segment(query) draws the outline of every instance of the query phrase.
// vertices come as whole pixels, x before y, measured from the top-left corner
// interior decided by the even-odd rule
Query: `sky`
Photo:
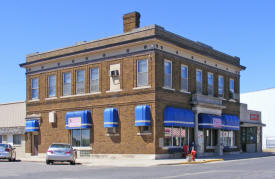
[[[142,0],[120,0],[112,1],[102,0],[98,1],[84,0],[46,0],[48,1],[26,0],[22,1],[16,0],[4,0],[0,2],[0,59],[1,63],[0,68],[0,103],[19,101],[24,101],[26,93],[25,70],[19,67],[19,64],[25,62],[27,54],[46,51],[73,45],[75,42],[96,40],[97,39],[123,33],[122,18],[123,14],[135,11],[141,12],[141,27],[156,24],[161,26],[169,31],[180,35],[191,40],[203,42],[218,50],[233,56],[241,57],[241,65],[248,67],[241,74],[240,86],[241,93],[275,87],[275,0],[232,0],[228,1],[214,0],[172,0],[168,1]]]

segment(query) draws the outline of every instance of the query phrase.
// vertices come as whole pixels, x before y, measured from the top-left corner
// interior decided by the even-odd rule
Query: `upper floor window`
[[[229,82],[229,94],[231,99],[233,99],[235,94],[234,87],[234,79],[230,79]]]
[[[71,74],[70,72],[66,72],[64,73],[63,74],[63,96],[70,95],[71,95]]]
[[[196,72],[196,92],[198,93],[202,93],[202,71],[197,69]]]
[[[38,99],[38,88],[39,90],[38,85],[38,78],[35,78],[31,79],[31,99]]]
[[[214,90],[213,83],[214,85],[213,80],[213,74],[212,73],[208,73],[208,95],[209,95],[213,96],[214,92]]]
[[[188,91],[188,67],[183,65],[181,67],[181,90],[186,91]]]
[[[84,78],[85,71],[83,70],[80,70],[76,71],[76,94],[83,94],[84,92],[84,83],[85,85],[84,81],[85,77]]]
[[[52,75],[48,76],[48,97],[52,97],[56,96],[56,75]]]
[[[223,97],[224,95],[224,80],[223,76],[218,76],[218,95],[219,97]]]
[[[91,94],[93,92],[98,92],[99,90],[99,69],[98,67],[96,68],[91,68],[90,71],[90,90]]]
[[[167,60],[165,60],[164,63],[164,87],[171,88],[172,88],[172,62]]]
[[[138,60],[137,63],[137,84],[138,88],[140,86],[147,86],[148,84],[148,60],[146,59],[142,59],[144,60]]]

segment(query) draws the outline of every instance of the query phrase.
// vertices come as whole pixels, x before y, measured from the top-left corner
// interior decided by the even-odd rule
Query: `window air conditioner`
[[[110,72],[110,76],[112,77],[119,76],[119,71],[117,70],[113,70],[111,71]]]
[[[53,111],[49,112],[49,123],[55,123],[56,121],[56,111]]]

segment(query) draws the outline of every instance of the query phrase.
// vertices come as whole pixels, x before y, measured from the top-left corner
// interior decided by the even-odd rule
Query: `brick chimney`
[[[123,15],[123,28],[124,32],[128,32],[131,31],[136,28],[139,28],[140,24],[140,13],[135,11],[134,12],[128,13]]]

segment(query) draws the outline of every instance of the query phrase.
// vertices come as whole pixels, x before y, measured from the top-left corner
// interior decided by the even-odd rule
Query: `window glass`
[[[63,96],[70,95],[71,95],[71,73],[69,72],[67,72],[63,74]]]
[[[224,84],[224,80],[223,76],[219,76],[218,79],[218,93],[219,97],[223,97],[223,90],[224,86],[223,88]]]
[[[99,68],[91,68],[90,73],[90,92],[98,92],[99,90]]]
[[[77,147],[85,147],[90,146],[90,129],[73,129],[72,132],[72,146]]]
[[[146,59],[142,59],[144,60],[138,60],[137,63],[137,86],[144,86],[148,85],[148,60]]]
[[[76,94],[83,94],[84,92],[84,80],[85,76],[84,78],[85,71],[83,70],[80,70],[76,71]]]
[[[171,127],[165,127],[164,130],[164,146],[179,147],[184,145],[188,143],[187,142],[186,132],[185,128]]]
[[[56,96],[56,75],[50,75],[48,78],[48,86],[49,84],[48,91],[48,96],[51,97]]]
[[[181,90],[188,91],[188,70],[186,66],[181,66]]]
[[[13,145],[21,145],[21,135],[13,135]]]
[[[165,61],[164,64],[164,87],[172,88],[172,63],[169,61]]]
[[[31,84],[32,94],[31,98],[34,99],[38,99],[38,78],[35,78],[31,79]]]
[[[2,144],[2,135],[0,135],[0,144]]]
[[[235,145],[235,139],[234,132],[232,131],[221,131],[222,140],[222,144],[226,147],[231,147]]]
[[[212,73],[208,73],[208,95],[209,95],[213,96],[214,92],[214,91],[213,88],[214,90],[213,85],[213,74]]]
[[[197,93],[202,93],[202,71],[200,70],[196,70],[196,89]]]

